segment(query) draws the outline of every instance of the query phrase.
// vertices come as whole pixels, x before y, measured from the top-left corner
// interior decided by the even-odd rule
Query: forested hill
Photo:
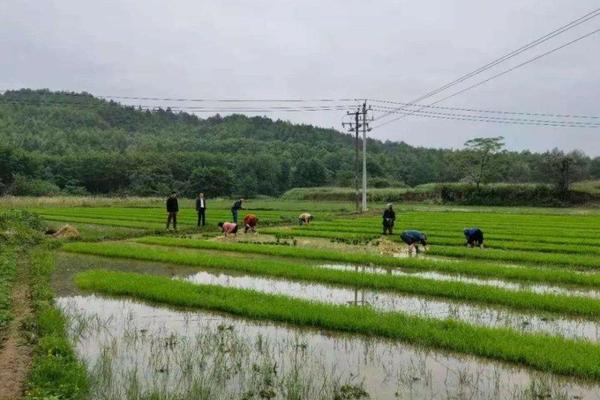
[[[173,188],[191,197],[199,188],[213,195],[238,194],[248,196],[259,194],[276,195],[292,187],[332,185],[351,186],[354,151],[352,137],[332,129],[326,129],[257,117],[238,115],[223,117],[217,115],[204,119],[185,113],[176,113],[169,110],[147,111],[96,98],[90,95],[58,92],[22,90],[6,92],[0,96],[0,192],[19,194],[40,194],[48,192],[162,195]],[[369,140],[368,167],[371,184],[378,186],[457,181],[465,177],[465,152],[411,147],[407,144]],[[542,154],[504,152],[496,156],[499,166],[486,178],[490,181],[545,181]],[[588,165],[586,174],[593,176],[598,160],[583,158]]]

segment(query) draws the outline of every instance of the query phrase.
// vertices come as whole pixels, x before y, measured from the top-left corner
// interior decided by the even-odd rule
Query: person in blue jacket
[[[484,238],[482,230],[478,228],[475,227],[471,228],[465,228],[464,233],[466,240],[466,246],[471,247],[478,247],[482,248],[483,246]]]
[[[400,236],[403,241],[409,246],[409,253],[412,253],[412,249],[415,248],[417,255],[420,251],[418,246],[421,245],[425,248],[427,245],[427,235],[419,231],[413,230],[407,230],[402,232]]]

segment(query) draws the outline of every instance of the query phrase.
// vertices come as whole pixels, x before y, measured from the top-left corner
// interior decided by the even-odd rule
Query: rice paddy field
[[[82,233],[78,239],[60,240],[53,251],[54,272],[52,279],[57,305],[65,316],[69,340],[88,371],[92,399],[600,399],[600,214],[592,210],[454,208],[418,206],[397,207],[395,233],[383,237],[379,207],[364,215],[354,214],[350,204],[250,200],[239,217],[251,212],[259,217],[258,232],[224,238],[216,229],[216,222],[230,220],[229,201],[209,203],[206,228],[196,228],[196,216],[190,203],[183,203],[178,232],[165,231],[165,213],[161,204],[42,204],[31,202],[26,207],[42,216],[50,227],[72,224]],[[410,254],[398,235],[407,228],[425,232],[430,240],[426,253]],[[476,225],[485,232],[485,248],[466,248],[462,230]],[[301,211],[311,211],[316,217],[311,225],[299,226],[296,218]]]

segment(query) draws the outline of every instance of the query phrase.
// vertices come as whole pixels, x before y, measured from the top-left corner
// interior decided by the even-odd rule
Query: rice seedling
[[[507,262],[522,263],[545,265],[557,265],[577,268],[580,269],[600,269],[600,257],[590,255],[574,254],[562,254],[526,251],[487,249],[480,251],[473,251],[473,249],[445,246],[431,246],[428,254],[450,257],[477,259],[494,260]]]
[[[441,321],[408,316],[400,313],[382,313],[363,308],[328,305],[293,299],[283,296],[262,294],[257,292],[206,285],[197,285],[161,277],[101,270],[94,270],[77,274],[76,284],[83,289],[112,295],[131,296],[153,302],[218,311],[250,318],[285,322],[295,325],[315,327],[390,338],[416,344],[525,365],[537,369],[554,373],[590,379],[600,379],[600,346],[586,342],[534,334],[520,334],[512,330],[476,327],[450,320]]]
[[[243,252],[267,255],[321,260],[328,261],[361,265],[374,265],[416,271],[434,271],[451,274],[457,274],[482,278],[495,278],[523,282],[537,282],[549,284],[561,284],[591,287],[600,287],[600,273],[588,273],[584,274],[571,271],[565,268],[539,267],[509,267],[502,264],[494,264],[486,262],[433,260],[425,258],[399,258],[366,253],[346,252],[324,249],[317,249],[302,247],[244,243],[222,243],[211,241],[158,237],[143,237],[135,240],[142,243],[194,248]],[[73,247],[66,247],[70,252]]]
[[[99,245],[95,244],[74,243],[65,246],[65,250],[105,256],[133,258],[141,260],[171,262],[180,264],[238,271],[247,273],[301,281],[325,283],[432,296],[492,305],[498,305],[523,310],[552,312],[594,318],[600,317],[600,300],[586,297],[543,294],[524,291],[515,291],[481,285],[450,281],[442,281],[410,276],[398,276],[376,275],[359,272],[344,271],[262,259],[247,260],[197,252],[184,252],[166,248],[160,249],[130,244]]]

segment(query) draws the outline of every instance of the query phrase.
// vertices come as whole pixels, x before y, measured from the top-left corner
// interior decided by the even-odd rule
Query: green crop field
[[[224,237],[216,230],[216,222],[230,219],[229,201],[216,201],[208,214],[208,227],[197,229],[195,213],[189,201],[183,201],[179,219],[180,232],[165,231],[165,212],[159,202],[144,205],[138,200],[131,205],[123,202],[91,204],[23,204],[53,228],[69,223],[78,229],[81,237],[58,241],[52,246],[58,275],[55,281],[68,288],[59,300],[66,319],[56,316],[61,331],[77,332],[74,349],[101,349],[104,332],[120,318],[117,310],[103,322],[100,310],[118,300],[131,309],[123,324],[134,329],[123,334],[123,343],[137,343],[136,358],[156,347],[145,348],[146,314],[172,329],[172,340],[186,342],[185,330],[160,317],[166,312],[194,312],[209,320],[226,317],[226,323],[217,327],[218,336],[232,329],[256,343],[256,330],[282,329],[295,337],[307,335],[299,348],[311,349],[326,337],[336,341],[380,343],[406,346],[446,357],[468,357],[479,368],[497,368],[493,362],[507,363],[531,377],[541,374],[554,381],[548,390],[579,387],[578,379],[587,379],[594,392],[600,382],[600,322],[600,214],[527,209],[523,214],[514,210],[399,207],[394,235],[382,236],[380,213],[356,214],[345,203],[251,201],[240,214],[253,213],[259,217],[258,233]],[[95,357],[80,353],[89,371],[102,377],[102,385],[110,386],[123,366],[114,343],[110,360],[105,359],[108,346]],[[14,258],[0,257],[4,269],[0,279],[0,330],[11,318],[8,290],[14,273]],[[410,254],[398,235],[405,229],[419,229],[427,234],[430,242],[424,254]],[[485,232],[485,248],[466,248],[462,230],[476,225]],[[191,370],[164,353],[159,360],[185,375]],[[307,209],[317,217],[309,226],[298,226],[297,215]],[[330,350],[330,357],[356,357],[344,344]],[[378,390],[366,381],[347,385],[360,393]],[[332,394],[342,386],[333,384],[335,371],[321,376]],[[270,350],[265,356],[271,364],[286,363]],[[316,377],[305,371],[294,379],[312,380]],[[46,382],[48,376],[35,376],[34,385]],[[317,359],[323,358],[323,349],[310,354]],[[224,375],[228,369],[226,361],[217,372]],[[97,389],[97,380],[81,383]],[[282,371],[281,380],[291,379],[288,371]],[[87,309],[87,318],[74,310]],[[70,309],[69,302],[79,302],[80,306]]]

